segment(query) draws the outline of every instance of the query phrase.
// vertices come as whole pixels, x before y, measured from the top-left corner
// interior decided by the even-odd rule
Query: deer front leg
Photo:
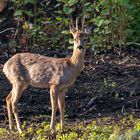
[[[13,114],[11,100],[12,94],[12,90],[6,98],[7,109],[9,121],[9,127],[12,132],[14,130],[13,119]]]
[[[64,129],[64,125],[65,121],[64,123],[64,118],[65,104],[65,94],[67,90],[61,90],[63,91],[59,92],[58,97],[58,105],[60,113],[60,118],[61,128],[62,132]]]
[[[18,106],[18,102],[24,89],[25,88],[23,83],[18,83],[15,85],[13,85],[12,94],[12,111],[13,111],[16,122],[17,128],[20,134],[22,133],[21,124],[19,117],[18,109],[17,104]]]
[[[17,104],[18,106],[18,102],[20,98],[23,91],[28,87],[28,83],[25,83],[27,82],[17,80],[15,84],[13,84],[13,88],[11,93],[12,93],[11,101],[12,107],[12,111],[14,115],[16,122],[17,128],[20,134],[22,133],[21,124],[19,117],[18,109]]]
[[[58,91],[57,87],[53,86],[50,87],[50,92],[51,104],[52,112],[51,117],[50,130],[54,131],[55,123],[56,112],[57,106],[58,95]]]

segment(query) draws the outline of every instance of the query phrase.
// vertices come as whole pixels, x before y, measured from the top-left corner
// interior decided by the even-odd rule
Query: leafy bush
[[[72,18],[74,19],[79,16],[81,20],[85,14],[86,22],[86,26],[93,26],[93,32],[90,36],[90,38],[88,41],[87,47],[91,47],[94,52],[97,53],[101,51],[106,51],[117,45],[122,46],[129,42],[140,42],[140,30],[139,25],[140,19],[139,14],[140,10],[139,9],[140,3],[136,0],[101,0],[103,1],[98,0],[91,2],[87,0],[66,0],[46,1],[40,0],[39,2],[36,0],[13,0],[15,7],[15,17],[21,21],[23,26],[22,27],[22,31],[26,38],[26,45],[31,49],[35,49],[39,46],[47,46],[57,48],[71,48],[71,44],[69,44],[69,40],[70,36],[68,32],[69,28],[69,19]]]

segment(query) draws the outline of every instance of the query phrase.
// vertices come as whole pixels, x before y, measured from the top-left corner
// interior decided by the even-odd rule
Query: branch
[[[0,32],[1,35],[3,33],[10,30],[14,30],[16,28],[8,28]]]
[[[140,46],[140,43],[130,42],[125,45],[133,45]]]

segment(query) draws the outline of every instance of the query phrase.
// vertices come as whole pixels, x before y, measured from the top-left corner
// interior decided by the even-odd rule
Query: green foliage
[[[128,22],[129,22],[128,27],[126,31],[127,32],[127,36],[128,40],[132,41],[133,42],[140,42],[140,24],[139,26],[140,20],[140,15],[139,17],[140,9],[140,2],[136,0],[130,0],[130,4],[128,9],[128,13],[129,17]]]
[[[135,126],[134,129],[137,129],[135,130],[140,131],[140,121],[138,121]]]
[[[36,44],[39,46],[43,46],[67,48],[71,48],[71,44],[69,44],[69,22],[70,22],[69,18],[73,17],[74,20],[76,16],[82,18],[85,14],[86,20],[85,24],[88,26],[93,26],[94,28],[93,32],[89,37],[87,47],[91,47],[95,54],[101,51],[105,52],[110,49],[116,45],[123,45],[129,42],[140,42],[140,27],[139,29],[140,17],[139,15],[140,11],[140,3],[136,0],[101,0],[103,1],[98,0],[93,2],[89,2],[88,0],[58,0],[54,2],[47,2],[39,3],[35,0],[12,0],[15,4],[15,17],[21,19],[24,26],[26,22],[28,25],[32,24],[32,28],[23,28],[25,34],[27,38],[27,42],[26,44],[28,47],[33,49]],[[31,9],[29,5],[33,5]]]
[[[140,138],[140,120],[133,115],[128,115],[130,116],[125,116],[121,119],[116,122],[117,121],[112,121],[112,123],[111,124],[111,119],[107,117],[102,118],[98,118],[90,123],[86,124],[85,121],[71,125],[71,128],[70,126],[66,126],[65,131],[61,133],[60,124],[57,124],[55,133],[50,132],[49,128],[49,124],[45,122],[35,123],[37,122],[32,123],[28,123],[30,125],[27,125],[27,123],[28,121],[23,123],[22,127],[23,127],[25,131],[20,135],[18,137],[23,140],[33,139],[46,140],[56,139],[57,140],[79,140],[77,139],[84,140],[139,140]],[[4,128],[0,128],[0,140],[1,138],[5,139],[12,138],[14,139],[17,138],[18,133],[10,133]],[[110,122],[108,125],[107,122]],[[130,127],[131,125],[131,129]]]
[[[60,133],[56,136],[56,140],[77,140],[78,138],[78,134],[75,132],[70,132],[66,134],[62,134]]]
[[[0,136],[3,135],[5,135],[7,132],[8,131],[4,128],[0,128]]]

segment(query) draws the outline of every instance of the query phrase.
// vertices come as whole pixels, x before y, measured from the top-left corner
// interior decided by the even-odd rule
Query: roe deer
[[[7,107],[9,121],[9,125],[11,132],[14,128],[13,123],[13,113],[15,118],[17,128],[20,134],[22,131],[18,112],[17,105],[23,91],[30,85],[34,87],[43,88],[50,88],[50,94],[52,113],[51,115],[50,130],[54,130],[55,124],[55,120],[57,105],[58,105],[60,113],[60,117],[61,127],[62,131],[64,128],[64,114],[65,98],[65,94],[68,88],[68,87],[72,86],[75,81],[77,77],[80,73],[82,69],[84,63],[85,49],[86,51],[85,44],[82,38],[86,37],[85,34],[87,33],[82,24],[82,30],[78,30],[78,22],[76,22],[76,29],[73,25],[71,26],[70,27],[70,32],[73,36],[74,40],[73,55],[69,58],[55,58],[43,56],[38,54],[28,53],[20,53],[16,54],[5,63],[4,66],[3,71],[11,83],[12,85],[12,89],[6,99]]]

